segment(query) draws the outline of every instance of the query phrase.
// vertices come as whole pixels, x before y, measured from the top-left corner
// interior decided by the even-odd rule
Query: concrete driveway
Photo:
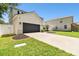
[[[68,37],[66,36],[59,35],[48,33],[44,33],[38,32],[40,33],[28,33],[24,34],[27,35],[40,41],[44,42],[48,44],[59,48],[69,53],[72,53],[74,55],[78,55],[79,57],[79,38]]]

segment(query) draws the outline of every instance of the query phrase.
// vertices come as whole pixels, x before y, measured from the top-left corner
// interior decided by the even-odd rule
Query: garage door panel
[[[23,23],[23,33],[35,32],[39,32],[40,30],[40,25],[35,24]]]

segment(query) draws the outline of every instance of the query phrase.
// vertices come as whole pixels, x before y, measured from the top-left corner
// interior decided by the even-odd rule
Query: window
[[[64,29],[67,29],[67,25],[64,25]]]
[[[19,10],[18,12],[17,10],[17,14],[20,14]]]
[[[56,31],[58,29],[57,25],[56,27]]]
[[[63,21],[60,21],[61,24]]]
[[[25,12],[20,12],[23,14]]]

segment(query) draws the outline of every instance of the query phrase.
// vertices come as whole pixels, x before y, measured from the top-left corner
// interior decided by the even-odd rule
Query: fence
[[[9,24],[0,24],[0,35],[13,33],[13,25]]]

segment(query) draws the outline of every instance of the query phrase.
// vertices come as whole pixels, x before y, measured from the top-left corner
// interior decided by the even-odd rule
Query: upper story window
[[[67,25],[64,25],[64,29],[67,29]]]
[[[20,14],[20,11],[17,11],[17,14]]]
[[[63,21],[60,21],[61,24]]]

